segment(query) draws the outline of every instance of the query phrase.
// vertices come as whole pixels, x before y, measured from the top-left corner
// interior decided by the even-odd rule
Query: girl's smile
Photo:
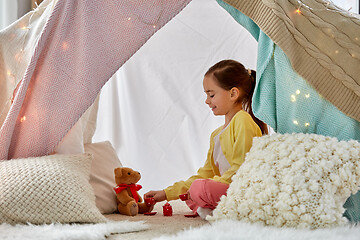
[[[204,91],[207,96],[205,102],[211,109],[214,115],[225,115],[225,127],[229,123],[231,119],[238,111],[242,109],[242,105],[236,102],[240,93],[237,88],[233,88],[230,90],[226,90],[220,87],[217,82],[212,75],[205,75],[203,82]]]

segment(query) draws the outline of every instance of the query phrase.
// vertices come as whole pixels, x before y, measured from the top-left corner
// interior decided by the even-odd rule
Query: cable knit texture
[[[42,157],[22,159],[16,159],[9,161],[0,161],[0,223],[8,223],[12,224],[21,223],[43,224],[54,223],[69,223],[73,222],[94,223],[105,222],[106,220],[96,207],[94,194],[89,182],[90,170],[92,158],[92,154],[80,154],[76,155],[54,155]]]
[[[236,219],[248,222],[261,222],[268,225],[302,228],[320,228],[340,226],[348,222],[343,216],[344,210],[343,205],[351,193],[356,193],[360,184],[360,143],[353,140],[340,142],[335,138],[327,137],[320,135],[299,133],[301,134],[276,134],[269,136],[254,138],[253,146],[247,155],[245,161],[233,178],[226,196],[223,196],[212,217],[206,218],[211,221],[223,219]]]
[[[286,54],[289,58],[294,69],[305,79],[323,96],[333,104],[340,110],[349,116],[360,121],[360,36],[360,20],[356,14],[352,15],[348,12],[338,8],[329,1],[319,0],[302,0],[302,5],[296,0],[283,1],[263,0],[225,0],[223,1],[231,5],[252,19]],[[295,11],[300,6],[301,14]]]

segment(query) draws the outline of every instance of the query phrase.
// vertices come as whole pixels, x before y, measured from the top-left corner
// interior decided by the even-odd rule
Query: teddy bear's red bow
[[[139,198],[138,193],[137,195],[137,191],[139,191],[142,187],[141,185],[135,184],[121,184],[117,185],[117,186],[113,188],[116,193],[119,193],[124,190],[128,188],[129,188],[132,194],[135,201],[136,202],[138,202]]]

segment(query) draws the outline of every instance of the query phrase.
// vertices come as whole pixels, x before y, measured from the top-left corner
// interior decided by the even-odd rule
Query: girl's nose
[[[208,106],[210,103],[210,102],[209,98],[206,98],[205,102]]]

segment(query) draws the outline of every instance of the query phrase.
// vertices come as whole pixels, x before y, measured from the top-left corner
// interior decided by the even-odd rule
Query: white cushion
[[[76,155],[53,155],[41,157],[0,161],[0,223],[8,223],[12,224],[19,223],[45,224],[57,222],[62,223],[80,222],[93,223],[105,222],[106,220],[96,207],[95,202],[95,197],[91,186],[89,183],[90,170],[92,158],[91,154],[78,154]]]
[[[219,204],[213,213],[213,217],[209,217],[209,220],[230,219],[236,219],[251,222],[261,222],[267,225],[272,225],[280,227],[298,227],[315,228],[340,226],[348,221],[343,216],[344,210],[343,205],[351,193],[355,194],[359,188],[360,182],[360,143],[353,140],[347,142],[338,140],[334,138],[313,134],[276,134],[253,139],[253,146],[247,155],[245,161],[234,176],[227,192],[227,197],[223,196]]]
[[[109,141],[94,143],[85,145],[85,152],[90,153],[95,157],[92,163],[90,179],[90,183],[92,186],[95,194],[96,200],[96,205],[102,214],[114,213],[117,209],[116,195],[113,189],[116,185],[114,177],[114,169],[122,166],[116,152],[113,147]]]

